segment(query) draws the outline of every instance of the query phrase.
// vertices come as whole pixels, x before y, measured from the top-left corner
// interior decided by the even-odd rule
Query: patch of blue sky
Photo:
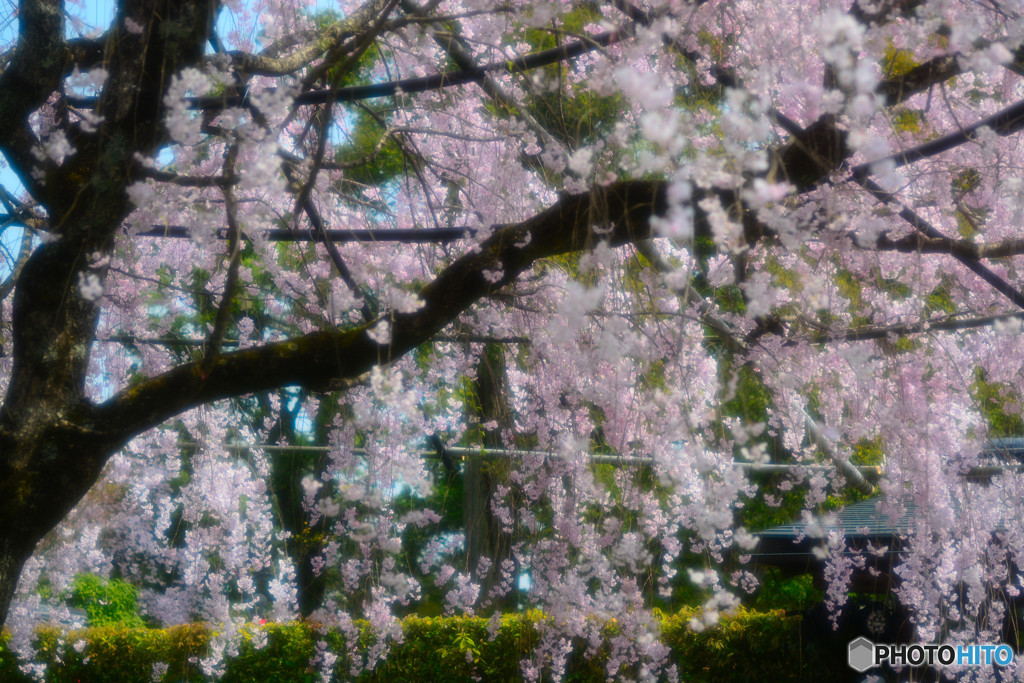
[[[113,20],[116,4],[113,0],[85,0],[66,4],[68,19],[66,26],[66,35],[70,38],[82,36],[98,35],[109,27]]]
[[[290,387],[286,390],[289,397],[287,407],[288,411],[294,413],[293,429],[297,432],[308,438],[314,436],[314,423],[312,418],[300,402],[300,393],[296,387]]]

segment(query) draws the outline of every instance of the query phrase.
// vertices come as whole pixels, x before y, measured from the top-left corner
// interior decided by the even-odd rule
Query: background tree
[[[0,618],[25,633],[40,576],[60,586],[74,569],[112,570],[158,589],[140,594],[151,617],[166,621],[200,617],[236,626],[257,610],[285,619],[299,609],[341,626],[364,614],[385,637],[432,580],[448,611],[513,601],[520,572],[532,579],[527,603],[565,616],[546,649],[558,664],[558,637],[598,637],[594,617],[617,617],[630,638],[613,660],[662,667],[648,606],[686,580],[708,593],[703,627],[756,583],[747,570],[721,571],[728,553],[753,546],[736,514],[756,492],[735,460],[781,459],[836,468],[782,479],[780,489],[804,486],[807,515],[851,484],[869,490],[849,466],[852,453],[884,453],[884,507],[895,512],[911,498],[922,516],[905,547],[896,589],[925,641],[957,633],[984,640],[1000,619],[999,591],[1019,591],[1020,479],[1013,474],[971,489],[960,475],[975,461],[994,414],[1019,415],[1021,293],[1015,285],[1020,252],[1021,9],[1004,3],[900,2],[763,6],[757,3],[424,3],[372,0],[308,10],[290,3],[122,0],[98,27],[58,0],[24,0],[8,11],[10,45],[0,58],[0,110],[7,262],[0,461]],[[467,535],[464,555],[438,535],[408,556],[408,531],[445,522],[394,500],[431,496],[433,469],[420,454],[432,434],[442,444],[531,449],[496,466],[475,499],[488,522]],[[840,609],[854,564],[839,535],[822,525],[831,606]],[[321,445],[323,457],[297,465],[294,445]],[[689,552],[706,565],[680,577],[679,558]],[[117,512],[103,519],[78,503],[91,491],[91,503]],[[594,470],[593,454],[619,459],[611,472]],[[757,386],[765,405],[735,406]],[[47,537],[74,508],[75,526]]]

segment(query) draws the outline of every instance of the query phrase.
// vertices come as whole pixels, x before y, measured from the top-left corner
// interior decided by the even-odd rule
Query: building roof
[[[871,568],[885,572],[889,570],[899,551],[900,539],[911,531],[918,512],[916,504],[910,496],[904,497],[902,513],[895,517],[881,509],[882,496],[874,496],[832,512],[831,524],[827,528],[841,529],[846,539],[846,554],[861,554],[870,542],[876,551],[867,555]],[[822,560],[814,553],[815,548],[822,545],[822,539],[807,534],[808,523],[801,520],[776,526],[756,533],[760,540],[758,547],[750,555],[755,564],[775,566],[793,571],[815,571]],[[1008,469],[1024,470],[1024,438],[1004,438],[990,441],[977,459],[977,463],[964,472],[968,480],[982,482]]]
[[[882,499],[876,496],[847,506],[833,513],[835,522],[829,527],[842,530],[847,539],[874,539],[883,538],[888,539],[908,532],[912,521],[916,514],[916,506],[912,500],[905,500],[903,513],[895,519],[887,513],[878,509]],[[761,538],[796,539],[807,535],[807,523],[799,520],[791,523],[780,525],[757,533]]]

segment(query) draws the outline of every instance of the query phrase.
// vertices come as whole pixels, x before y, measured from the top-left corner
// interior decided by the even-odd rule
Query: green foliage
[[[466,681],[477,675],[486,680],[514,680],[519,678],[520,660],[527,657],[538,640],[534,625],[527,617],[518,615],[506,615],[501,620],[501,627],[493,641],[487,630],[487,620],[467,617],[430,618],[410,617],[403,621],[406,642],[392,649],[392,653],[368,680],[390,681],[397,680]]]
[[[722,619],[719,627],[698,633],[686,627],[689,621],[699,610],[685,609],[676,614],[665,618],[662,627],[662,641],[671,648],[680,679],[692,683],[724,683],[734,681],[789,681],[810,680],[813,675],[834,669],[837,662],[816,662],[801,653],[798,636],[799,617],[786,617],[784,611],[757,612],[741,609],[734,616]]]
[[[853,445],[850,461],[854,464],[862,466],[879,466],[883,464],[885,460],[885,447],[884,442],[881,437],[876,437],[871,439],[863,438]]]
[[[416,498],[408,488],[398,495],[393,503],[396,516],[400,517],[414,510],[429,509],[441,516],[438,522],[424,527],[414,524],[408,524],[402,534],[402,554],[409,560],[402,568],[418,579],[422,587],[421,597],[415,608],[417,614],[424,616],[439,616],[443,612],[445,595],[449,589],[447,585],[438,586],[420,564],[424,549],[433,538],[461,532],[465,527],[463,502],[465,479],[463,472],[458,471],[448,474],[438,460],[425,465],[433,470],[435,485],[426,499]]]
[[[71,606],[80,608],[86,612],[89,626],[96,627],[140,627],[144,625],[138,609],[136,587],[116,577],[108,581],[94,574],[80,573],[74,578],[68,602]]]
[[[988,377],[984,371],[978,368],[975,373],[975,380],[971,386],[972,394],[979,409],[987,421],[989,428],[988,437],[995,438],[1018,436],[1024,432],[1024,421],[1021,414],[1021,404],[1012,389],[1000,383],[988,381]]]
[[[913,57],[912,51],[895,47],[894,43],[890,40],[886,48],[881,66],[886,78],[891,78],[900,76],[909,72],[920,64]]]
[[[352,116],[352,129],[345,144],[340,147],[335,156],[335,162],[352,167],[346,171],[345,181],[339,189],[353,196],[358,194],[364,186],[380,186],[400,176],[406,169],[406,160],[401,148],[392,135],[382,140],[385,131],[377,117],[373,116],[361,109]]]
[[[956,312],[956,304],[949,292],[949,288],[947,283],[944,282],[931,291],[926,298],[926,313],[939,312],[949,314]]]
[[[732,397],[723,402],[722,411],[724,415],[740,418],[745,424],[762,423],[767,422],[769,409],[772,401],[772,397],[764,382],[753,367],[749,365],[740,365],[734,368],[732,358],[728,364],[724,364],[723,378],[727,383],[732,376],[731,372],[735,371],[736,383]]]
[[[753,608],[760,611],[769,611],[773,609],[779,609],[803,612],[813,605],[820,602],[825,598],[822,591],[814,587],[813,582],[814,577],[810,574],[803,574],[792,577],[782,577],[780,570],[774,567],[769,567],[761,579],[761,585],[753,602]]]
[[[309,664],[315,652],[317,636],[313,629],[301,624],[290,625],[268,624],[263,626],[253,626],[246,632],[237,657],[232,658],[221,681],[264,681],[268,683],[283,683],[287,681],[315,681],[315,675]],[[335,651],[344,651],[344,640],[336,636],[327,639]],[[266,642],[259,648],[255,640],[260,630],[266,635]]]
[[[606,137],[612,130],[616,122],[622,119],[626,104],[621,95],[603,96],[582,84],[572,84],[566,74],[567,66],[560,63],[537,69],[529,78],[541,77],[547,88],[530,88],[524,104],[529,114],[555,138],[571,149],[594,143]],[[603,20],[598,3],[583,2],[576,5],[559,18],[559,27],[527,27],[521,34],[509,37],[509,44],[524,42],[534,50],[544,50],[554,48],[565,42],[568,35],[586,34],[586,26]],[[518,115],[518,111],[510,111],[506,105],[489,103],[486,108],[499,118]],[[545,168],[539,167],[538,171],[546,174]],[[549,180],[554,181],[557,176],[551,176]]]
[[[924,131],[925,113],[921,110],[902,108],[894,112],[891,118],[894,130],[899,132],[920,133]]]
[[[557,30],[550,27],[528,27],[523,30],[523,35],[516,37],[522,39],[530,45],[532,50],[541,50],[554,48],[564,41],[564,34],[581,34],[586,33],[587,24],[599,22],[603,19],[600,9],[600,4],[595,2],[579,2],[571,9],[558,18],[559,26]],[[547,68],[558,68],[557,64]]]
[[[391,644],[384,662],[354,678],[343,635],[335,631],[323,632],[316,624],[302,623],[248,626],[236,656],[230,658],[219,681],[285,683],[321,680],[311,664],[319,642],[326,641],[330,651],[340,655],[334,667],[333,681],[359,680],[365,683],[408,681],[513,681],[522,680],[520,661],[530,658],[550,618],[535,612],[505,615],[492,639],[486,619],[469,617],[424,618],[411,616],[403,620],[404,641]],[[718,627],[697,633],[689,629],[689,621],[699,613],[693,608],[662,617],[661,641],[669,648],[682,680],[724,682],[758,680],[787,681],[809,680],[812,672],[827,671],[835,662],[817,661],[801,650],[799,617],[787,617],[781,610],[758,612],[742,609],[732,616],[723,617]],[[38,659],[47,664],[45,680],[51,683],[77,682],[88,683],[162,681],[166,683],[204,680],[197,663],[208,654],[212,633],[201,625],[190,625],[166,629],[131,629],[93,628],[64,636],[52,629],[37,631]],[[581,640],[573,641],[565,681],[605,681],[612,640],[621,633],[614,620],[603,628],[605,640],[595,646]],[[0,639],[0,680],[16,683],[32,680],[19,671],[4,634]],[[375,641],[367,623],[361,622],[357,658],[363,657]],[[635,678],[638,671],[623,669],[613,673],[612,678]]]
[[[776,504],[769,505],[761,494],[747,502],[741,512],[739,520],[746,529],[753,531],[759,531],[779,525],[789,523],[799,515],[804,506],[806,492],[803,487],[794,487],[787,491],[782,491],[780,485],[788,479],[790,475],[777,473],[751,474],[751,478],[762,492],[769,491],[775,495]]]
[[[972,192],[980,186],[982,180],[980,172],[976,169],[972,168],[966,168],[955,177],[951,184],[952,191],[956,194],[964,194]]]
[[[835,276],[835,283],[839,294],[850,302],[849,310],[854,311],[859,310],[863,305],[863,285],[859,277],[851,271],[844,269],[840,269]]]
[[[198,658],[208,651],[210,635],[205,628],[197,625],[187,625],[166,629],[98,627],[63,634],[54,628],[38,629],[36,642],[37,660],[46,664],[45,682],[50,683],[148,683],[153,680],[172,681],[204,681],[199,671]],[[19,670],[14,656],[7,649],[8,634],[4,633],[0,640],[0,680],[13,683],[34,681]],[[154,671],[163,670],[165,664],[167,669],[163,676],[154,678]]]
[[[554,137],[571,149],[594,143],[610,134],[616,122],[621,120],[626,104],[621,96],[601,96],[581,85],[573,85],[561,90],[545,92],[531,97],[528,101],[528,110]]]
[[[774,473],[750,474],[761,492],[771,492],[777,498],[777,504],[769,505],[761,494],[751,498],[738,513],[738,522],[748,529],[759,530],[787,522],[797,516],[802,508],[805,492],[801,487],[794,487],[788,491],[781,490],[780,485],[789,475]],[[737,368],[732,367],[732,358],[722,363],[724,384],[735,378],[735,386],[728,391],[733,397],[723,403],[722,414],[727,417],[738,417],[744,425],[768,422],[768,413],[772,398],[762,379],[750,365],[742,365]],[[769,438],[766,442],[769,456],[777,462],[781,454],[775,451],[775,442]],[[724,420],[718,420],[715,427],[716,431],[724,435],[726,429]]]

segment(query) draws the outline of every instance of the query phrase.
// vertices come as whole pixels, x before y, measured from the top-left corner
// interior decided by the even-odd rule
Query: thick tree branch
[[[200,187],[204,188],[213,187],[227,188],[238,183],[238,178],[233,175],[195,176],[188,176],[139,166],[138,176],[149,178],[165,183],[182,187]]]
[[[923,0],[883,0],[879,2],[854,2],[848,13],[863,24],[885,24],[895,18],[908,15],[923,4]]]
[[[971,318],[957,318],[949,316],[915,322],[900,323],[889,325],[869,326],[838,330],[828,330],[805,335],[786,338],[782,344],[789,346],[804,343],[818,344],[874,340],[940,331],[955,331],[982,328],[1013,320],[1024,320],[1024,311]]]
[[[106,41],[105,37],[95,38],[83,38],[70,39],[67,43],[66,65],[72,68],[76,66],[81,70],[87,70],[101,64],[104,56],[104,45]]]
[[[776,152],[783,175],[801,190],[809,190],[840,165],[850,155],[845,132],[838,129],[833,116],[824,116],[804,129],[779,111],[773,109],[768,113],[795,139]],[[892,106],[936,84],[947,80],[961,71],[958,60],[954,57],[942,57],[918,66],[908,72],[881,82],[876,90],[885,96],[887,105]],[[866,23],[875,23],[888,20],[892,15],[904,15],[919,4],[918,0],[904,0],[897,2],[888,2],[866,11],[855,3],[850,11],[853,16]],[[628,0],[613,0],[613,5],[637,24],[649,27],[659,15],[639,8]],[[714,63],[710,72],[720,86],[737,89],[741,85],[735,73]],[[679,40],[665,36],[663,42],[694,65],[702,59],[702,55],[685,47]]]
[[[1024,101],[1020,101],[990,116],[984,118],[960,130],[881,159],[854,167],[851,172],[855,180],[866,178],[878,164],[891,160],[899,167],[916,162],[955,148],[974,139],[979,130],[986,127],[1001,136],[1007,136],[1024,129]]]
[[[1019,307],[1024,309],[1024,294],[1012,286],[973,256],[965,253],[951,252],[952,256]],[[898,214],[902,218],[916,230],[930,240],[949,240],[943,234],[922,217],[908,207],[902,206]],[[879,201],[885,204],[899,204],[898,199],[892,194],[887,192],[876,183],[865,177],[857,179],[858,183]]]
[[[7,266],[11,270],[7,280],[0,284],[0,302],[6,299],[13,290],[17,283],[19,277],[30,255],[31,251],[32,236],[30,232],[26,230],[22,234],[19,246],[19,251],[15,260]]]
[[[57,87],[65,69],[64,4],[61,0],[22,0],[19,5],[19,32],[17,45],[10,63],[0,77],[0,90],[5,96],[0,99],[0,147],[14,170],[30,191],[38,192],[39,185],[32,174],[33,165],[37,163],[32,153],[38,143],[28,121],[29,114],[39,108]]]
[[[893,239],[884,234],[878,237],[873,247],[878,250],[908,253],[925,253],[954,255],[976,260],[1009,257],[1024,254],[1024,239],[1012,239],[986,244],[980,244],[964,239],[955,240],[944,236],[929,237],[920,233],[914,233],[898,239]]]
[[[592,226],[606,220],[613,226],[608,238],[613,246],[648,237],[650,216],[665,210],[664,184],[653,181],[621,182],[601,191],[599,201],[589,194],[570,196],[530,220],[498,230],[475,251],[457,259],[419,293],[425,307],[414,313],[393,316],[390,344],[375,343],[367,334],[368,324],[349,330],[325,330],[280,343],[219,355],[204,378],[198,363],[188,363],[123,391],[91,411],[87,421],[96,438],[113,448],[140,432],[194,406],[222,398],[293,384],[319,390],[338,388],[361,377],[375,365],[395,359],[429,339],[480,298],[510,282],[540,258],[576,250],[593,240]]]
[[[956,55],[948,55],[934,58],[924,63],[919,65],[900,75],[888,78],[879,85],[878,92],[884,96],[886,105],[891,106],[901,103],[911,96],[923,91],[934,85],[947,81],[962,72],[960,61]]]
[[[466,238],[474,232],[474,228],[455,226],[429,229],[327,229],[322,232],[300,231],[288,229],[270,229],[261,233],[261,238],[266,241],[275,242],[320,242],[329,240],[334,243],[361,242],[397,242],[410,244],[445,243]],[[164,226],[156,225],[150,230],[138,233],[136,237],[147,237],[189,239],[193,237],[191,229],[185,226]],[[227,239],[228,233],[227,229],[218,229],[214,235],[217,239],[223,240]]]
[[[286,56],[274,56],[286,48],[287,43],[275,43],[258,54],[237,51],[229,52],[234,68],[247,75],[281,76],[291,74],[305,67],[331,50],[337,48],[346,40],[358,34],[378,16],[386,4],[386,0],[369,0],[342,20],[328,25],[319,30],[312,38],[310,42]]]
[[[120,334],[99,338],[95,341],[102,343],[114,343],[132,346],[155,346],[173,348],[201,348],[208,344],[207,339],[164,337],[143,337],[127,334]],[[432,343],[448,342],[457,343],[489,343],[515,345],[529,345],[532,341],[527,337],[520,336],[498,337],[487,335],[460,333],[441,333],[430,339]],[[242,340],[234,339],[224,339],[221,343],[221,347],[237,347],[244,344]]]

